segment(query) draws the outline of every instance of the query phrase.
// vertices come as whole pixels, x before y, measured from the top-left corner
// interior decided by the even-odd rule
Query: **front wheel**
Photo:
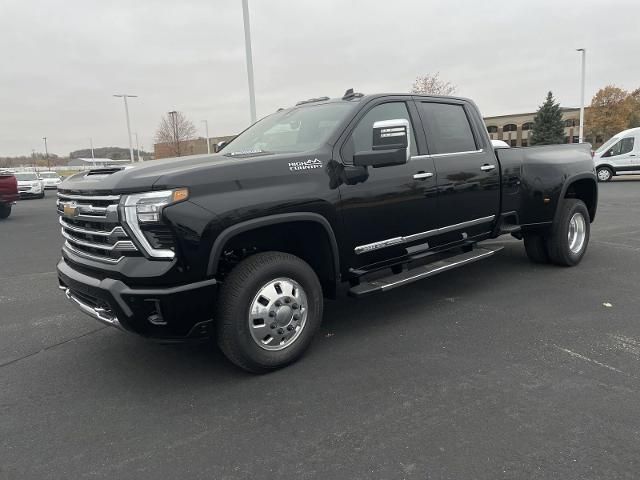
[[[552,262],[564,266],[573,266],[578,264],[585,254],[588,244],[590,236],[590,218],[586,205],[581,200],[573,199],[567,199],[560,205],[551,230],[551,234],[548,238],[546,243],[549,256]]]
[[[5,219],[9,217],[11,213],[13,207],[9,204],[0,204],[0,219]]]
[[[597,170],[597,175],[598,181],[603,182],[607,182],[611,180],[613,176],[613,173],[611,169],[607,167],[599,167]]]
[[[253,373],[265,373],[287,365],[300,358],[311,342],[321,323],[323,308],[323,301],[321,285],[315,273],[307,263],[295,256],[280,252],[267,252],[254,255],[244,260],[233,269],[223,283],[218,300],[216,323],[218,345],[229,360],[241,368]]]

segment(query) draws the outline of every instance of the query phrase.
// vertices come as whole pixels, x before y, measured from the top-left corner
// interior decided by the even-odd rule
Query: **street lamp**
[[[89,138],[90,142],[90,146],[92,161],[95,161],[94,150],[92,138],[91,137]]]
[[[180,155],[180,148],[179,144],[178,131],[177,118],[178,112],[176,111],[171,111],[167,113],[171,116],[172,120],[172,124],[174,137],[175,147],[175,153],[178,158]]]
[[[115,94],[114,97],[119,97],[123,98],[126,117],[126,121],[128,136],[130,151],[130,160],[133,164],[134,160],[133,149],[131,132],[127,98],[137,98],[137,95],[123,94]]]
[[[206,120],[202,120],[202,121],[205,125],[205,135],[207,146],[207,153],[209,154],[211,153],[210,148],[209,134],[208,127],[208,121]]]
[[[43,137],[45,150],[45,157],[47,161],[47,167],[49,171],[50,169],[50,165],[48,153],[47,138],[48,137]]]
[[[250,26],[248,4],[248,0],[242,0],[243,16],[244,24],[245,42],[246,58],[248,79],[250,107],[251,123],[256,123],[256,106],[255,102],[254,79],[252,57]]]
[[[585,75],[586,53],[586,49],[580,48],[575,50],[581,52],[581,88],[580,111],[579,139],[579,142],[582,143],[584,139],[584,106],[585,84]]]
[[[138,134],[139,133],[135,132],[136,144],[137,158],[137,162],[141,162],[140,151],[139,143]]]

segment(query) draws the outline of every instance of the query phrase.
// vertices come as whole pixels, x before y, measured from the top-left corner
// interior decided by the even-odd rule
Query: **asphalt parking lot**
[[[529,264],[521,242],[503,236],[504,251],[491,259],[364,300],[341,299],[327,305],[321,334],[299,364],[265,376],[253,376],[238,370],[208,346],[172,346],[152,344],[101,325],[77,311],[57,289],[55,267],[61,242],[52,192],[43,200],[20,201],[10,219],[0,224],[0,479],[161,478],[253,479],[488,479],[505,478],[592,479],[637,478],[640,464],[640,180],[622,180],[600,185],[600,205],[587,256],[579,266],[571,269]]]

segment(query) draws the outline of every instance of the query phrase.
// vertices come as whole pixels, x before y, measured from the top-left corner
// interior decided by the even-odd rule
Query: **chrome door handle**
[[[420,172],[413,175],[413,179],[420,180],[433,177],[434,174],[430,172]]]
[[[491,164],[492,165],[488,164],[480,167],[481,170],[484,171],[490,171],[496,168],[495,165]]]

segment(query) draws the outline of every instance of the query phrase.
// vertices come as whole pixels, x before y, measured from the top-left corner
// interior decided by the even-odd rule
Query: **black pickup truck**
[[[145,162],[132,167],[90,170],[67,179],[59,188],[57,206],[64,243],[57,268],[60,289],[84,312],[105,323],[145,337],[163,340],[215,339],[230,361],[251,372],[267,372],[298,359],[310,344],[323,316],[323,298],[332,298],[344,291],[358,297],[398,287],[494,255],[500,248],[479,243],[506,233],[523,240],[530,260],[573,267],[585,255],[597,204],[597,183],[588,143],[494,150],[476,105],[464,98],[390,94],[362,95],[349,90],[341,99],[315,98],[276,112],[251,126],[216,154]]]

